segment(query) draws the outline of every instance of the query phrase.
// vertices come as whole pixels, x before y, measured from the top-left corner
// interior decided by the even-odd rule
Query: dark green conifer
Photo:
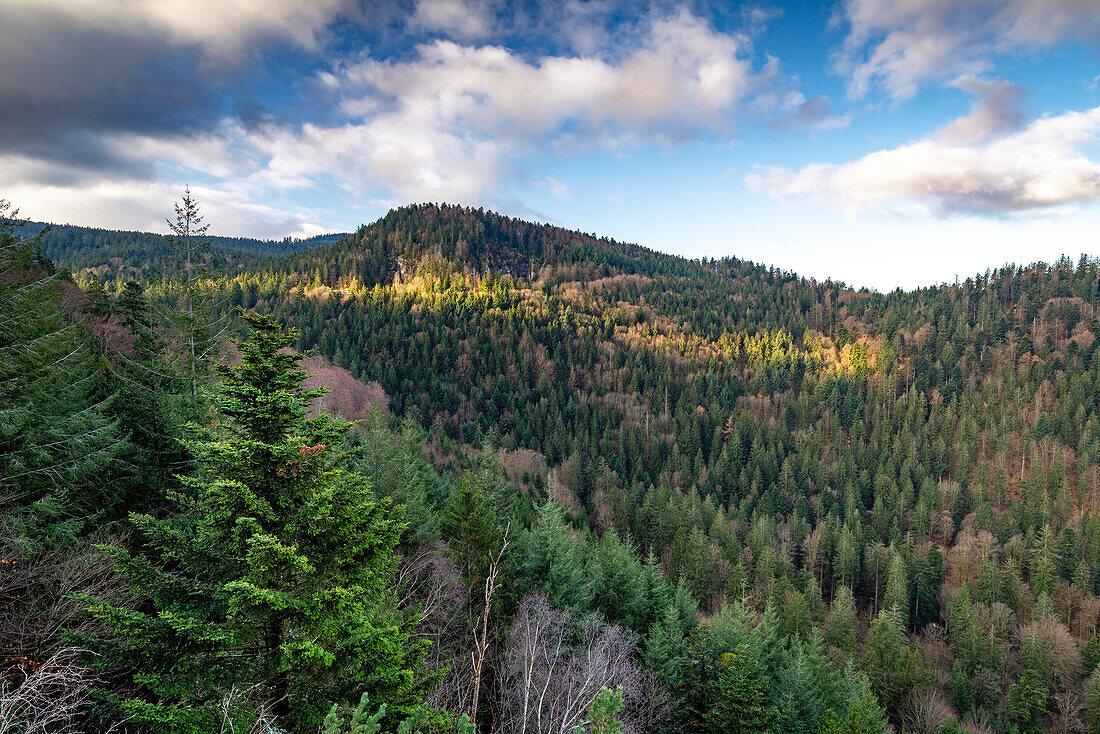
[[[279,727],[295,732],[313,732],[333,704],[352,704],[364,691],[398,718],[414,709],[425,686],[418,673],[421,648],[408,642],[411,619],[398,610],[390,588],[402,523],[387,501],[377,501],[364,477],[345,470],[347,456],[341,445],[349,425],[326,416],[308,417],[310,401],[319,393],[303,389],[300,356],[287,351],[296,338],[267,316],[244,315],[253,335],[240,344],[241,364],[225,369],[215,397],[217,419],[191,442],[200,470],[175,497],[178,514],[167,519],[139,513],[130,517],[145,546],[140,552],[112,551],[117,564],[143,600],[129,609],[95,602],[92,608],[114,635],[97,643],[105,662],[134,680],[133,693],[109,693],[106,698],[135,722],[177,732],[216,732],[226,716],[238,730],[252,726],[260,712],[269,712]]]

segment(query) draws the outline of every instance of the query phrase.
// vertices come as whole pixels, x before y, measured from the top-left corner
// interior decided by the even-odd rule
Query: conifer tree
[[[623,692],[621,684],[613,690],[605,686],[601,688],[588,710],[586,726],[579,723],[573,730],[574,734],[617,734],[621,734],[623,727],[623,723],[618,717],[624,708]]]
[[[842,730],[845,734],[886,734],[888,723],[886,710],[881,706],[871,690],[870,682],[865,674],[856,672],[850,665],[845,672],[845,677],[849,683],[849,701],[846,718]]]
[[[92,609],[115,634],[98,642],[104,661],[130,673],[140,688],[129,696],[109,695],[121,713],[139,722],[181,732],[213,732],[219,716],[227,716],[238,729],[262,711],[270,712],[279,727],[295,732],[314,731],[332,704],[351,704],[364,692],[399,718],[414,709],[425,683],[417,675],[422,649],[408,642],[410,620],[397,610],[390,588],[402,522],[386,500],[377,501],[364,477],[344,470],[348,454],[340,447],[349,425],[323,415],[308,417],[310,402],[319,392],[302,389],[301,356],[286,351],[296,340],[269,317],[244,314],[253,335],[240,345],[241,364],[226,368],[216,395],[217,421],[191,442],[200,469],[176,496],[178,515],[166,518],[135,514],[130,518],[146,544],[140,553],[112,549],[115,562],[145,601],[130,609],[94,602]]]
[[[197,398],[201,381],[221,346],[220,331],[215,321],[213,270],[209,257],[210,243],[207,233],[210,225],[205,222],[198,203],[188,187],[179,201],[174,206],[174,219],[167,219],[176,260],[174,276],[168,282],[169,292],[174,298],[177,308],[169,311],[184,349],[185,372],[191,397]]]
[[[641,566],[634,556],[630,547],[620,540],[614,528],[609,528],[599,542],[596,557],[596,577],[593,602],[594,606],[612,621],[619,622],[636,631],[644,632],[646,619],[646,601],[643,597],[644,583]]]
[[[586,609],[591,599],[593,588],[585,553],[578,545],[584,540],[576,537],[566,523],[563,509],[552,500],[548,500],[539,510],[538,523],[525,535],[522,573],[529,588],[546,594],[552,605],[581,611]]]
[[[707,684],[702,717],[703,731],[718,734],[745,734],[769,731],[776,714],[775,710],[767,705],[766,686],[760,675],[757,662],[750,657],[744,646],[720,655],[710,674],[711,678]]]
[[[1100,668],[1097,668],[1088,676],[1085,682],[1085,716],[1088,723],[1092,730],[1100,730]]]
[[[669,684],[677,683],[680,660],[685,651],[685,638],[679,613],[674,605],[670,605],[665,610],[664,617],[651,627],[646,638],[645,663],[647,667],[656,672]]]
[[[847,586],[840,587],[831,607],[823,631],[824,642],[839,649],[848,655],[854,654],[858,635],[857,616],[853,594]]]
[[[96,388],[100,365],[79,319],[62,309],[63,278],[40,252],[40,235],[30,239],[19,236],[18,229],[23,223],[7,202],[0,200],[0,512],[6,531],[21,537],[23,544],[58,543],[93,525],[103,512],[115,505],[114,489],[99,476],[122,443],[106,412],[112,396],[100,394]]]
[[[126,444],[108,414],[112,396],[99,390],[101,363],[78,313],[64,302],[74,287],[40,252],[40,236],[24,238],[18,229],[24,224],[6,202],[0,199],[0,651],[0,710],[0,728],[20,729],[19,699],[10,695],[13,682],[29,674],[49,677],[52,672],[48,662],[64,648],[69,630],[83,627],[88,619],[81,605],[70,599],[74,586],[103,581],[99,555],[89,547],[89,539],[112,528],[101,520],[116,511],[121,498],[105,471]],[[61,696],[51,701],[48,696],[33,701],[35,709],[63,708]],[[64,689],[69,694],[84,684],[70,675]]]
[[[208,406],[204,397],[192,398],[190,394],[190,376],[187,360],[174,353],[172,345],[161,335],[168,320],[151,303],[140,283],[131,280],[126,282],[115,304],[116,313],[132,338],[131,348],[117,348],[107,355],[109,366],[109,384],[119,395],[112,405],[112,413],[129,443],[124,457],[130,471],[121,480],[132,487],[127,494],[128,505],[122,512],[139,512],[163,508],[169,492],[179,487],[178,474],[187,473],[191,456],[182,442],[184,425],[199,418]]]
[[[490,556],[499,547],[503,531],[498,514],[498,508],[503,498],[496,471],[487,452],[483,451],[474,470],[464,473],[458,485],[449,495],[441,517],[440,528],[456,562],[471,586],[471,594],[478,596]]]
[[[1034,591],[1036,595],[1045,593],[1052,596],[1054,592],[1054,580],[1057,575],[1056,552],[1052,529],[1049,524],[1044,526],[1034,541],[1031,556],[1030,577]]]
[[[904,704],[913,690],[923,683],[925,677],[920,653],[910,647],[894,610],[884,608],[871,625],[868,636],[868,643],[863,663],[875,695],[886,707],[892,717],[898,717]]]
[[[881,609],[888,610],[895,615],[904,629],[908,625],[909,592],[905,560],[901,553],[895,550],[892,554],[888,569],[886,589]]]

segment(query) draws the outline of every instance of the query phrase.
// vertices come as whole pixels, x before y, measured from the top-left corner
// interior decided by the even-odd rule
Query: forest
[[[693,732],[805,734],[1100,732],[1100,258],[1000,266],[955,283],[881,294],[731,258],[694,260],[478,209],[428,203],[400,208],[344,237],[246,247],[210,237],[199,203],[188,192],[174,208],[170,237],[26,224],[6,202],[0,213],[0,732],[619,734]]]

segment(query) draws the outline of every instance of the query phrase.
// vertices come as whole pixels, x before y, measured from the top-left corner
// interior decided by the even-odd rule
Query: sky
[[[549,3],[490,0],[0,0],[0,195],[33,220],[160,232],[184,186],[190,186],[215,234],[275,238],[352,230],[405,203],[446,202],[486,208],[695,258],[732,256],[881,291],[955,281],[1003,264],[1100,254],[1100,0],[778,0],[759,3],[571,0]]]

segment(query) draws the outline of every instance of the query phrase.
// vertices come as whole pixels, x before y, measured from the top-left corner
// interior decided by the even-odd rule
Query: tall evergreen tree
[[[57,543],[87,527],[116,502],[112,487],[98,476],[122,444],[106,412],[112,397],[96,390],[100,364],[79,318],[63,309],[65,280],[39,251],[39,237],[25,238],[18,235],[22,222],[7,202],[0,200],[0,511],[7,533],[21,537],[24,544]]]
[[[398,610],[390,588],[402,522],[387,501],[377,501],[364,477],[344,470],[347,455],[340,445],[349,425],[323,415],[308,417],[310,402],[320,393],[303,389],[299,355],[286,352],[297,336],[280,328],[270,317],[244,314],[253,335],[240,345],[241,364],[225,369],[216,395],[217,421],[191,442],[200,470],[176,497],[179,514],[166,519],[137,513],[130,518],[145,544],[141,552],[112,551],[117,564],[144,600],[130,609],[94,602],[93,609],[115,635],[97,642],[104,661],[126,671],[138,687],[133,694],[109,696],[121,713],[139,722],[181,732],[213,732],[224,715],[239,729],[266,712],[279,727],[296,732],[314,731],[332,704],[351,704],[365,691],[397,718],[413,710],[426,684],[418,675],[422,650],[408,641],[411,619]]]
[[[563,508],[551,499],[539,508],[538,523],[525,535],[522,571],[526,583],[529,587],[547,595],[553,605],[584,611],[592,599],[593,586],[584,549],[580,545],[585,539],[577,537],[567,524]]]
[[[167,219],[176,261],[173,275],[167,282],[176,307],[170,313],[184,351],[185,371],[191,397],[197,398],[201,381],[221,346],[221,328],[217,327],[213,277],[215,273],[210,256],[209,224],[205,222],[198,203],[188,187],[179,201],[174,206],[174,219]]]

